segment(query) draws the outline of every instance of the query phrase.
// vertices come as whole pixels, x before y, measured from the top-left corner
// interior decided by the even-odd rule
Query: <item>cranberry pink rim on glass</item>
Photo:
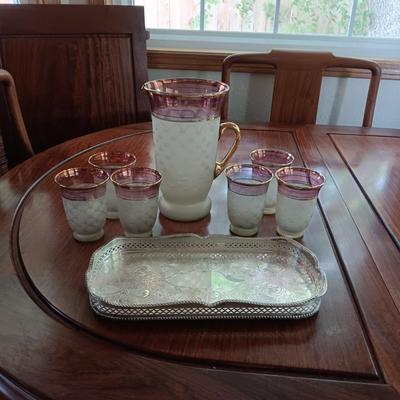
[[[99,168],[89,167],[73,167],[60,172],[55,176],[54,180],[61,189],[62,195],[72,200],[83,200],[104,195],[103,190],[99,191],[94,189],[98,189],[105,185],[109,179],[107,172]]]
[[[267,167],[276,170],[280,168],[285,167],[291,166],[294,160],[294,156],[290,153],[286,151],[280,149],[266,148],[262,148],[254,150],[250,153],[250,157],[253,163]]]
[[[252,195],[258,195],[266,192],[267,186],[273,177],[273,173],[266,167],[256,164],[237,164],[227,167],[225,172],[228,182],[228,189],[238,194],[251,196]]]
[[[136,161],[136,157],[132,154],[127,152],[121,151],[103,151],[94,154],[89,157],[88,162],[92,166],[103,169],[109,173],[121,168],[135,165]]]
[[[153,169],[144,167],[130,167],[116,170],[111,176],[111,180],[113,183],[116,190],[117,196],[129,200],[139,200],[158,196],[158,191],[162,178],[159,172]]]
[[[300,199],[311,199],[317,196],[325,181],[325,177],[318,172],[307,168],[299,167],[286,167],[279,169],[275,172],[275,176],[278,182],[278,192],[282,193],[291,198]]]

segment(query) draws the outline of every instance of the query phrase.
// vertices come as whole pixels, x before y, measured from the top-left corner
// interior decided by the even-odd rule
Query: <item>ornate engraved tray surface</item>
[[[203,237],[195,235],[174,235],[151,238],[116,238],[93,253],[86,275],[86,280],[91,306],[97,314],[110,318],[125,319],[189,319],[212,318],[304,318],[315,314],[319,309],[321,296],[327,291],[326,275],[319,268],[316,256],[309,250],[295,241],[282,238],[240,238],[218,235]]]

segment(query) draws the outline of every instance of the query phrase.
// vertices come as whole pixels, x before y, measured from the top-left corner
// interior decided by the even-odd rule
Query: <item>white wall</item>
[[[368,85],[368,80],[352,78],[339,78],[327,77],[323,80],[317,118],[317,123],[322,124],[347,125],[361,126]],[[264,122],[269,118],[271,104],[273,81],[272,75],[233,73],[231,77],[231,87],[229,116],[233,121]],[[374,127],[400,128],[400,81],[382,80],[380,85],[373,124]],[[154,69],[149,69],[149,79],[157,79],[165,77],[191,77],[220,80],[220,72],[206,71],[185,71]]]

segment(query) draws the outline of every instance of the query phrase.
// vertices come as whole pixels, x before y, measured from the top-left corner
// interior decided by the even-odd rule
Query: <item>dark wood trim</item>
[[[395,244],[400,251],[400,242],[391,226],[387,223],[380,213],[375,204],[371,199],[369,194],[367,190],[363,186],[358,177],[353,167],[347,160],[345,154],[344,155],[342,149],[337,142],[335,137],[342,134],[327,134],[331,140],[333,145],[347,167],[351,175],[358,186],[363,195],[368,202],[369,206],[373,209],[380,222],[385,228]],[[384,136],[387,138],[394,138],[398,139],[398,137]],[[374,137],[378,138],[378,137],[382,138],[382,136],[377,135]],[[368,136],[373,137],[373,134]],[[341,136],[346,136],[345,134]]]
[[[13,378],[12,378],[0,368],[0,399],[3,399],[2,394],[4,397],[4,399],[21,400],[34,400],[45,399],[41,396],[40,398],[30,392],[22,385]]]
[[[366,199],[359,196],[359,189],[357,183],[353,181],[344,161],[336,151],[330,137],[326,134],[330,130],[322,126],[310,126],[296,129],[296,135],[301,153],[307,167],[320,171],[327,179],[324,191],[320,195],[318,200],[323,211],[324,217],[332,235],[335,239],[335,246],[342,262],[345,266],[344,272],[357,301],[361,316],[366,326],[367,331],[386,382],[393,385],[397,391],[400,387],[398,382],[399,372],[395,360],[396,345],[399,341],[399,331],[392,328],[400,322],[399,309],[395,299],[391,295],[393,289],[391,265],[399,265],[396,261],[392,264],[385,259],[385,255],[398,254],[394,243],[382,224],[375,232],[379,218],[370,209]],[[367,228],[363,224],[367,219],[364,214],[364,220],[360,222],[360,215],[348,205],[356,200],[360,210],[364,210],[369,219]],[[384,311],[384,315],[373,307],[380,301]],[[313,141],[315,149],[307,153],[305,151]],[[383,247],[379,255],[372,242]],[[353,128],[356,133],[359,128]],[[386,351],[381,352],[384,346]]]
[[[148,67],[152,69],[194,70],[207,71],[221,71],[222,66],[222,62],[231,52],[190,51],[181,50],[148,49]],[[400,60],[377,59],[373,60],[378,63],[382,69],[382,74],[381,79],[390,80],[400,80]],[[336,77],[361,78],[368,78],[370,74],[368,72],[354,69],[333,68],[324,74],[325,76]],[[245,64],[233,67],[233,72],[262,73],[271,74],[274,70],[269,66]]]

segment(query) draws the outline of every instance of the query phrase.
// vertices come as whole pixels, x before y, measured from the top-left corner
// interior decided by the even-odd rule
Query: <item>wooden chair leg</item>
[[[30,156],[34,156],[34,152],[28,135],[26,129],[20,107],[18,99],[14,81],[10,73],[4,70],[0,69],[0,81],[4,84],[6,91],[7,101],[9,105],[12,117],[15,122],[18,134],[24,147],[26,151]]]

